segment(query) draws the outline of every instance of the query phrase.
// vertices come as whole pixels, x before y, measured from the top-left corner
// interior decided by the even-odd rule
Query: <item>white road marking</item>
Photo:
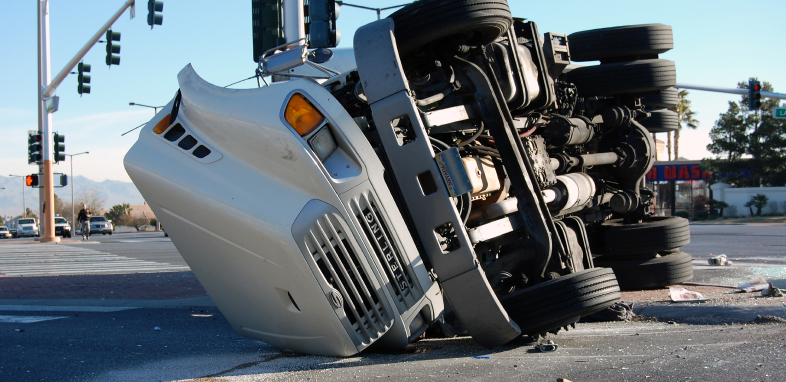
[[[63,245],[55,245],[38,244],[34,245],[6,245],[0,246],[0,275],[13,276],[42,276],[88,274],[125,273],[144,272],[189,271],[189,267],[132,258],[101,252],[95,250]]]
[[[136,309],[140,309],[137,307],[113,307],[91,306],[44,306],[22,305],[0,305],[0,311],[17,311],[38,312],[42,311],[49,312],[113,312]]]
[[[68,317],[43,316],[10,316],[0,315],[0,323],[32,323],[50,320],[62,319]]]

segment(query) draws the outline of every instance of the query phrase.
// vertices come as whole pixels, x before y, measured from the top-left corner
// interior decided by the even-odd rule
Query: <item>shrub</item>
[[[682,217],[686,219],[690,218],[689,217],[689,215],[688,211],[677,211],[674,216]]]
[[[752,206],[757,208],[755,216],[761,216],[762,208],[768,205],[769,199],[767,195],[763,194],[756,194],[755,196],[751,196],[750,200],[744,205],[749,208],[752,216],[753,214]]]
[[[703,210],[699,210],[701,211],[696,211],[694,214],[694,219],[695,221],[704,220],[708,220],[709,216],[709,211]]]

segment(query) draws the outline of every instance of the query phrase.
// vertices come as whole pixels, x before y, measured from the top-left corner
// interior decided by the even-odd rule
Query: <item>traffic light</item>
[[[282,0],[252,0],[252,37],[254,62],[259,62],[262,54],[268,50],[286,43],[284,35],[283,20],[283,11]]]
[[[28,143],[28,164],[34,164],[32,163],[40,164],[42,159],[42,138],[40,133],[36,132],[29,132]]]
[[[39,183],[39,175],[37,174],[31,174],[33,175],[28,175],[25,180],[27,186],[32,187],[38,187]]]
[[[121,48],[119,44],[112,43],[115,41],[120,41],[121,37],[121,32],[113,32],[111,29],[106,32],[106,63],[108,66],[120,64],[120,56],[114,54],[119,54]]]
[[[759,110],[761,106],[761,93],[762,87],[759,81],[749,80],[749,110]]]
[[[81,96],[84,93],[90,94],[90,89],[90,75],[86,74],[90,72],[91,66],[82,62],[78,63],[78,92]]]
[[[64,153],[65,149],[64,140],[65,140],[64,136],[54,132],[54,163],[58,163],[65,160],[65,155]]]
[[[60,177],[60,186],[63,187],[67,186],[68,184],[68,176],[65,174],[61,174]]]
[[[147,21],[148,25],[150,25],[152,30],[154,25],[162,25],[163,16],[155,12],[162,12],[163,8],[163,1],[148,0],[148,9],[149,13],[148,14]]]
[[[308,18],[306,25],[309,44],[309,48],[327,48],[336,47],[340,41],[340,33],[336,26],[336,21],[339,16],[339,7],[335,0],[310,0],[307,8]]]

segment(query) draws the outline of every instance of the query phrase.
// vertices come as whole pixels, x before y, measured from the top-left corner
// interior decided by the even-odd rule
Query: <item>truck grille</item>
[[[380,213],[372,194],[368,192],[362,194],[357,198],[351,200],[349,208],[352,212],[370,244],[370,249],[374,254],[382,267],[387,278],[388,289],[393,295],[400,312],[404,312],[420,300],[423,294],[413,283],[411,269],[405,265],[410,263],[404,259],[401,251],[393,239],[387,224]]]
[[[374,288],[360,262],[357,254],[348,240],[341,227],[340,218],[333,214],[328,214],[321,217],[312,227],[306,236],[306,247],[309,253],[313,258],[320,272],[330,286],[341,294],[343,301],[328,297],[332,305],[342,304],[345,318],[357,336],[354,340],[356,344],[368,344],[377,339],[392,325],[392,315],[378,296],[379,291]]]

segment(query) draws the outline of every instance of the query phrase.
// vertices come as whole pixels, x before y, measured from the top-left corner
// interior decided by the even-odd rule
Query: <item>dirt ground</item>
[[[735,288],[731,288],[708,286],[684,285],[677,285],[683,287],[688,290],[701,293],[707,300],[703,302],[672,302],[669,296],[669,288],[667,287],[660,289],[622,292],[622,301],[631,302],[647,306],[658,305],[685,304],[694,304],[698,303],[702,304],[723,305],[773,305],[786,304],[786,298],[780,297],[762,297],[761,292],[745,293],[741,293],[739,289]]]

